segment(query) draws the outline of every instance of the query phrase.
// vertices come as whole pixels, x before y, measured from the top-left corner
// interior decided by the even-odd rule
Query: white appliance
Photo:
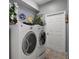
[[[40,32],[36,30],[38,30],[38,28],[31,25],[32,26],[28,25],[18,22],[16,25],[10,25],[10,37],[11,35],[10,40],[11,38],[10,43],[11,44],[10,47],[11,52],[10,50],[11,54],[10,52],[11,56],[10,59],[37,59],[39,55],[40,56],[43,52],[44,50],[43,46],[45,45],[40,45],[42,43],[38,42],[40,41],[38,38]],[[39,44],[39,43],[40,43],[40,44]]]
[[[34,31],[37,35],[38,39],[39,46],[38,44],[38,46],[39,50],[37,52],[38,56],[37,54],[37,59],[44,59],[45,55],[44,57],[44,54],[46,50],[46,34],[44,26],[36,25],[34,27]],[[37,34],[37,33],[38,33],[39,34]]]
[[[46,40],[47,46],[48,47],[54,50],[61,52],[65,52],[66,42],[66,35],[65,22],[65,11],[61,11],[59,12],[47,14],[45,16],[46,25],[45,29],[47,34],[47,40],[46,38],[47,42]]]

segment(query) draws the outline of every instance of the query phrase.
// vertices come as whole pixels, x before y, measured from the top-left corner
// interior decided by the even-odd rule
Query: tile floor
[[[49,48],[47,48],[45,53],[44,54],[45,58],[43,59],[68,59],[67,54],[63,52],[58,52],[53,50]]]

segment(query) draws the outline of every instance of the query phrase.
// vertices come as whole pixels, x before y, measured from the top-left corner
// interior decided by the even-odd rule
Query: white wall
[[[45,13],[60,11],[63,10],[67,10],[67,0],[53,0],[50,2],[40,6],[40,13],[46,14]]]
[[[23,5],[19,5],[18,14],[18,19],[23,22],[26,21],[27,21],[27,17],[30,16],[35,17],[33,16],[37,13],[27,7]],[[22,12],[23,13],[26,15],[26,19],[25,20],[21,20],[19,17],[19,16]]]
[[[37,10],[39,10],[39,6],[32,0],[21,0],[23,1],[27,4],[31,6]]]

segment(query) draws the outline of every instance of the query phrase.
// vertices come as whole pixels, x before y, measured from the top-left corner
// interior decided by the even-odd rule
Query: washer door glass
[[[37,42],[35,34],[31,31],[27,33],[24,38],[22,44],[22,49],[24,54],[27,55],[31,54],[35,49],[36,45],[36,41]]]
[[[46,33],[45,32],[41,32],[40,37],[39,43],[40,45],[44,45],[46,41]]]

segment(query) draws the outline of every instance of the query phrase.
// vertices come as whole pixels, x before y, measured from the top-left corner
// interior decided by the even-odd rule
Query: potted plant
[[[41,18],[43,16],[37,15],[35,15],[33,22],[33,24],[35,24],[39,25],[44,26],[44,23]]]
[[[15,11],[15,4],[14,4],[10,7],[9,8],[9,23],[12,24],[16,24],[17,22],[17,20],[16,15],[17,15]]]

